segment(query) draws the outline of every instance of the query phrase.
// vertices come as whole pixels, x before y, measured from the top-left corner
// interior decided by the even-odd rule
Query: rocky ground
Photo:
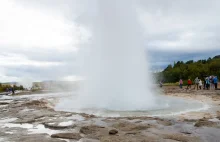
[[[199,91],[192,89],[188,90],[179,88],[175,86],[168,87],[164,87],[163,90],[165,95],[197,100],[211,104],[212,106],[209,110],[200,112],[192,112],[170,117],[122,117],[118,118],[106,117],[98,117],[93,115],[81,114],[67,112],[55,111],[51,103],[47,99],[34,100],[30,98],[20,97],[22,98],[8,98],[0,99],[0,141],[5,142],[67,142],[135,142],[198,142],[202,141],[212,142],[216,142],[220,141],[220,91],[210,90],[199,90]]]

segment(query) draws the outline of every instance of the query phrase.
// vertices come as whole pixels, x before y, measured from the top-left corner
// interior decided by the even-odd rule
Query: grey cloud
[[[161,0],[149,1],[151,0],[139,0],[141,7],[145,14],[142,13],[142,18],[143,24],[146,30],[146,42],[148,46],[149,50],[158,50],[156,51],[166,50],[179,52],[179,48],[182,48],[181,52],[185,52],[187,53],[189,49],[193,50],[190,52],[196,52],[199,50],[203,50],[203,52],[210,50],[216,50],[220,47],[219,38],[219,32],[220,20],[218,14],[220,11],[219,7],[220,3],[218,0],[207,1],[205,0],[197,0],[193,1],[189,0],[180,1],[170,0],[165,1]],[[188,32],[195,33],[195,36],[189,37],[186,39],[181,39],[181,35]],[[176,43],[176,47],[171,47],[171,45],[175,46]],[[177,43],[181,44],[180,47]]]
[[[138,0],[139,7],[141,10],[140,17],[144,28],[145,44],[151,64],[153,70],[163,68],[177,60],[184,60],[184,61],[192,59],[208,58],[220,53],[220,35],[219,37],[220,29],[220,20],[219,15],[220,11],[219,7],[220,1],[216,0],[206,1],[208,0],[159,0]],[[13,76],[17,77],[26,76],[30,78],[43,80],[48,79],[60,78],[66,76],[78,74],[77,68],[78,64],[77,59],[78,53],[69,49],[79,45],[67,45],[61,50],[53,48],[47,48],[43,49],[38,47],[25,48],[19,45],[14,46],[4,45],[4,53],[13,53],[22,55],[33,61],[56,62],[61,62],[61,65],[49,67],[35,67],[31,66],[11,67],[4,67],[7,76]],[[21,0],[15,2],[27,8],[40,10],[46,13],[51,13],[60,15],[72,23],[76,23],[79,18],[87,8],[91,8],[92,5],[85,5],[89,0],[67,0],[63,1],[59,0]],[[170,44],[165,45],[165,43],[177,43],[179,42],[183,45],[179,46],[171,47]],[[190,32],[195,35],[183,38],[182,36]],[[70,31],[70,35],[75,33]],[[185,46],[181,43],[187,43]]]
[[[61,79],[66,76],[69,75],[75,75],[77,73],[73,66],[63,65],[59,65],[61,66],[49,67],[36,67],[28,66],[14,67],[10,67],[6,68],[7,70],[6,76],[10,76],[12,77],[14,76],[22,78],[31,78],[33,80],[45,80],[52,79],[57,80]]]

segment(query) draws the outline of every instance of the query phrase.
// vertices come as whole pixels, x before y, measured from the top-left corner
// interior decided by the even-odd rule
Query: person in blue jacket
[[[205,81],[206,83],[206,89],[209,90],[210,88],[210,81],[208,76]]]
[[[215,87],[215,89],[217,89],[218,83],[218,79],[216,75],[213,80]]]

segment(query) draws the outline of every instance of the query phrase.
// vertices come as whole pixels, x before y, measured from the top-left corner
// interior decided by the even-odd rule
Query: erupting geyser
[[[155,115],[168,115],[179,114],[183,112],[196,111],[207,109],[207,105],[197,102],[175,98],[159,95],[154,95],[152,88],[153,80],[150,75],[147,61],[147,57],[143,43],[142,34],[133,0],[97,0],[95,6],[93,1],[88,1],[93,3],[88,7],[89,11],[81,16],[84,18],[79,22],[90,30],[92,34],[91,39],[81,50],[78,55],[80,63],[81,75],[86,79],[81,82],[81,86],[78,92],[73,93],[70,98],[64,98],[56,105],[56,110],[70,111],[75,112],[81,112],[98,115],[107,116],[132,116]]]
[[[150,89],[153,83],[150,77],[149,72],[145,49],[144,49],[141,30],[136,11],[134,1],[130,0],[98,0],[96,10],[89,11],[88,19],[92,20],[87,25],[93,34],[87,50],[88,54],[84,55],[83,72],[83,76],[85,76],[85,80],[82,85],[77,100],[77,107],[82,108],[93,108],[113,110],[144,110],[152,108],[154,105],[154,99],[152,91]]]

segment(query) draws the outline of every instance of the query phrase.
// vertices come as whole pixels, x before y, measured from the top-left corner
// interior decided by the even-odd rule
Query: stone
[[[141,133],[136,131],[131,132],[133,131],[125,133],[125,135],[135,135]]]
[[[57,130],[62,129],[74,128],[76,126],[74,124],[65,126],[61,126],[57,124],[45,123],[43,124],[45,127],[46,128]]]
[[[201,119],[197,121],[194,126],[197,127],[204,127],[202,126],[209,127],[217,127],[218,123],[216,122],[209,121],[204,119]]]
[[[110,130],[109,133],[110,135],[114,135],[118,133],[118,130],[114,129]]]
[[[69,139],[80,140],[82,138],[79,133],[58,133],[56,134],[52,134],[51,136],[52,138],[56,138]]]
[[[192,134],[191,132],[187,131],[181,131],[181,133],[189,135]]]
[[[0,102],[0,105],[8,105],[10,103],[6,102]]]

